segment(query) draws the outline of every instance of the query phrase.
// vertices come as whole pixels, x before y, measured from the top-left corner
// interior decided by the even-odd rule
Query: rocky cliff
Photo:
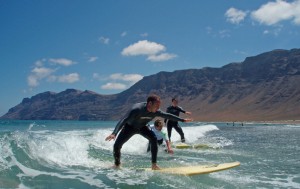
[[[90,91],[83,91],[72,89],[68,89],[60,93],[46,92],[36,95],[30,98],[26,98],[18,105],[10,109],[1,119],[46,119],[50,120],[54,119],[69,120],[114,120],[118,119],[131,107],[132,103],[145,101],[148,95],[152,93],[158,94],[163,99],[162,108],[164,111],[173,96],[177,96],[180,101],[180,105],[185,109],[193,112],[193,119],[201,121],[251,121],[288,120],[300,120],[300,49],[294,49],[290,50],[275,50],[251,57],[246,58],[242,63],[232,63],[219,68],[209,68],[181,70],[170,72],[162,72],[149,76],[145,77],[130,88],[118,94],[112,95],[103,95]]]

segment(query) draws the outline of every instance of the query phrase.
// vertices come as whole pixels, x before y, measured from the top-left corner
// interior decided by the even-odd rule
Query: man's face
[[[149,102],[149,106],[148,110],[151,112],[155,113],[160,107],[160,101],[157,101],[153,102]]]
[[[177,106],[178,105],[178,101],[177,100],[173,100],[172,102],[173,106]]]

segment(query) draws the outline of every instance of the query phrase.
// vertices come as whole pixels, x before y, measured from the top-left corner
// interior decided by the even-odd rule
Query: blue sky
[[[23,98],[32,96],[45,91],[59,92],[70,88],[95,91],[100,94],[115,94],[127,89],[145,76],[155,74],[161,71],[170,71],[194,68],[213,67],[219,67],[232,62],[242,62],[247,56],[252,56],[275,49],[286,49],[299,48],[300,40],[300,0],[291,0],[287,1],[279,0],[191,0],[187,1],[177,0],[84,0],[0,0],[0,85],[1,89],[0,98],[0,115],[6,113],[8,109],[20,103]]]

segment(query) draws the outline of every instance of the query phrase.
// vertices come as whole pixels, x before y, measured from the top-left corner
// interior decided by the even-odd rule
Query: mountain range
[[[74,89],[70,89],[57,93],[49,91],[35,95],[30,98],[24,98],[21,103],[10,109],[1,119],[42,120],[115,120],[119,119],[129,110],[133,103],[146,101],[148,94],[156,94],[160,96],[162,100],[162,105],[161,109],[164,110],[171,104],[171,98],[176,96],[179,100],[179,105],[184,109],[193,113],[192,116],[196,121],[263,121],[286,120],[300,120],[300,49],[283,50],[278,49],[272,51],[263,53],[256,56],[248,57],[242,62],[236,63],[231,63],[219,68],[206,67],[201,69],[192,69],[180,70],[172,72],[160,72],[154,75],[146,76],[141,80],[128,89],[120,93],[111,95],[103,95],[87,90],[83,91]]]

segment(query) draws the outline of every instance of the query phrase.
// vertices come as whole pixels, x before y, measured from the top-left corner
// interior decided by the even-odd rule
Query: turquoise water
[[[174,149],[174,155],[165,154],[162,148],[158,155],[158,163],[161,167],[174,166],[184,166],[200,164],[223,163],[237,161],[241,162],[241,166],[229,170],[198,176],[180,176],[141,171],[137,168],[150,167],[150,154],[146,152],[147,140],[137,134],[123,146],[122,153],[123,168],[119,170],[111,169],[113,163],[112,150],[113,142],[107,142],[103,139],[112,132],[116,122],[90,122],[68,121],[6,121],[0,120],[0,188],[102,188],[211,188],[300,188],[300,125],[248,124],[231,126],[224,123],[191,123],[181,124],[188,143],[209,145],[209,149]],[[172,141],[179,140],[179,135],[173,130]]]

